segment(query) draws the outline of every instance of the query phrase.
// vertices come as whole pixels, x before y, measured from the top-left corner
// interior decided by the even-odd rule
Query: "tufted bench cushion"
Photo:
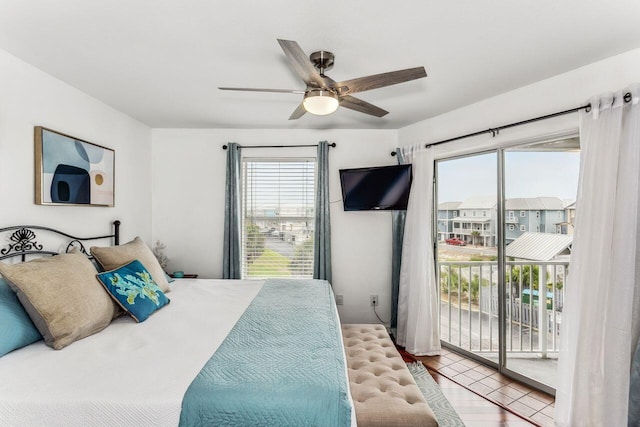
[[[381,426],[438,426],[437,421],[406,365],[389,336],[383,325],[365,324],[345,324],[342,328],[351,394],[353,399],[358,427]]]

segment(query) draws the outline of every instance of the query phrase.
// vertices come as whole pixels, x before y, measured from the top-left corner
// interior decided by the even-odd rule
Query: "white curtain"
[[[432,149],[424,149],[423,143],[415,146],[404,147],[401,149],[406,163],[411,163],[413,170],[413,181],[407,211],[402,249],[402,256],[398,298],[397,343],[414,355],[438,355],[441,351],[438,316],[439,299],[434,261],[432,216],[434,199],[433,183],[434,171],[434,155]]]
[[[634,293],[639,278],[638,225],[638,201],[640,170],[640,127],[639,86],[635,85],[614,94],[610,93],[591,98],[591,110],[580,114],[581,159],[573,250],[563,313],[556,399],[556,426],[627,426],[627,417],[631,358],[638,340],[638,295]]]

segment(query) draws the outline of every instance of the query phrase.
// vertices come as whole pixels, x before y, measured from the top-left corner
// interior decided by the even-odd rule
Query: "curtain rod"
[[[576,112],[585,109],[590,109],[591,105],[590,104],[550,114],[529,119],[522,121],[487,129],[448,139],[432,143],[425,144],[425,148],[430,148],[434,146],[462,139],[480,135],[486,133],[491,133],[493,137],[497,136],[501,130],[517,126],[551,118]],[[397,151],[392,151],[390,156],[395,156]]]
[[[304,147],[316,147],[319,145],[317,144],[303,144],[299,145],[258,145],[247,146],[239,145],[240,148],[281,148]],[[328,144],[329,146],[335,148],[337,143],[333,142],[335,143]],[[226,150],[229,146],[223,144],[222,149]]]

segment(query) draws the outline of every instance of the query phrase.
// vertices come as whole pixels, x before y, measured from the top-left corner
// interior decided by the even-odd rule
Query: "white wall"
[[[518,89],[400,129],[398,134],[399,144],[404,145],[433,142],[532,118],[588,104],[588,98],[606,91],[614,92],[640,80],[640,48],[630,51]],[[437,146],[436,157],[454,155],[531,139],[543,138],[547,135],[565,135],[578,132],[578,114],[573,114],[503,130],[494,139],[488,134]]]
[[[47,225],[80,236],[104,234],[110,231],[110,222],[119,218],[122,222],[122,235],[125,242],[138,234],[148,242],[151,234],[151,199],[150,128],[5,52],[0,49],[0,227],[21,224]],[[43,126],[101,145],[115,149],[116,187],[115,207],[86,207],[42,206],[34,204],[34,126]]]
[[[226,129],[192,130],[186,129],[153,129],[152,134],[153,214],[153,240],[160,240],[167,245],[167,254],[170,259],[168,271],[179,270],[196,273],[205,278],[222,278],[222,246],[224,215],[224,197],[226,152],[220,147],[229,141],[244,145],[277,145],[314,144],[321,140],[335,142],[338,147],[330,149],[330,181],[332,240],[333,285],[335,293],[344,295],[344,305],[339,307],[342,322],[378,322],[369,304],[369,295],[376,294],[380,297],[378,311],[384,321],[389,319],[391,263],[391,214],[387,212],[343,212],[338,169],[343,168],[394,164],[395,159],[389,155],[397,143],[397,132],[392,130],[251,130]],[[287,149],[263,149],[243,149],[243,156],[255,157],[272,155],[286,157],[309,154],[315,157],[315,148]]]

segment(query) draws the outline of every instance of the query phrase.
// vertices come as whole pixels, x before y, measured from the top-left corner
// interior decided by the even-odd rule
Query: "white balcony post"
[[[547,290],[546,284],[547,278],[547,265],[539,265],[539,288],[538,290],[539,294],[538,299],[538,335],[540,354],[541,358],[546,359],[547,357],[547,340],[548,322],[546,298]]]

